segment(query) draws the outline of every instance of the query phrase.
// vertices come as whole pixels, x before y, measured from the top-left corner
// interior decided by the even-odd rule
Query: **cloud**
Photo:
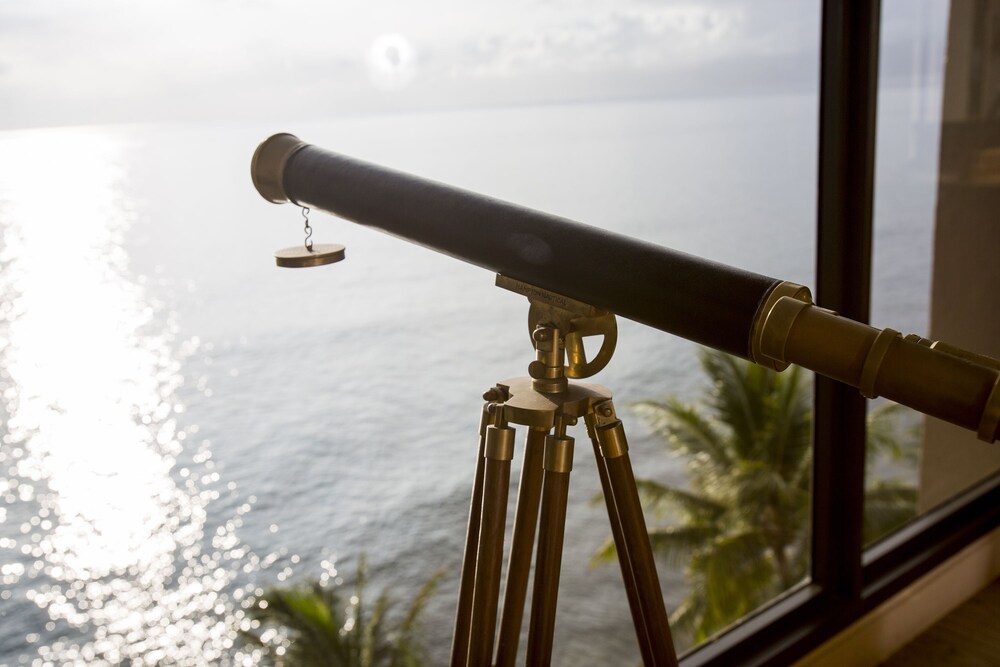
[[[53,0],[43,3],[0,3],[5,68],[0,77],[0,127],[43,122],[73,123],[146,119],[275,117],[284,114],[324,114],[667,95],[688,95],[814,87],[817,77],[820,26],[818,3],[777,0],[656,1],[650,0],[422,0],[336,0],[149,0],[139,3],[116,0]],[[912,29],[886,17],[886,53],[903,58]],[[396,46],[384,49],[390,35]]]
[[[760,0],[756,2],[649,2],[634,0],[619,2],[546,3],[544,12],[535,4],[533,11],[524,11],[524,20],[512,25],[499,21],[469,35],[462,44],[438,44],[436,57],[450,62],[452,76],[507,78],[544,71],[589,72],[656,73],[697,69],[711,63],[729,60],[738,68],[740,60],[783,54],[791,59],[814,58],[818,55],[819,22],[818,8],[810,3],[794,3]]]
[[[571,71],[679,66],[713,57],[713,52],[726,51],[732,44],[726,38],[738,38],[743,11],[737,7],[722,10],[693,6],[654,6],[621,4],[602,5],[599,9],[586,5],[540,16],[513,29],[502,25],[459,46],[460,50],[450,56],[454,59],[452,74],[507,77],[526,71],[563,69]]]
[[[346,20],[338,11],[316,8],[313,22],[297,23],[294,2],[281,9],[262,3],[215,2],[210,4],[188,0],[169,2],[127,3],[105,0],[79,7],[80,3],[25,3],[0,5],[0,25],[6,25],[5,50],[10,59],[8,76],[0,82],[0,96],[11,96],[17,104],[0,110],[0,126],[63,117],[65,122],[80,122],[246,115],[248,100],[258,109],[277,108],[280,103],[272,94],[313,93],[317,87],[336,81],[343,90],[364,80],[364,40],[318,38],[321,26]]]

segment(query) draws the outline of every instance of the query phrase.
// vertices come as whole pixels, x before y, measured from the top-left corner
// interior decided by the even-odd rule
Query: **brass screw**
[[[545,377],[545,373],[547,369],[546,365],[542,361],[534,360],[528,366],[528,375],[534,379],[542,379]]]
[[[502,400],[503,398],[501,391],[498,388],[494,387],[485,392],[483,395],[483,400],[490,402],[497,402]]]
[[[605,406],[600,409],[600,414],[605,417],[610,417],[613,415],[613,411],[611,407],[607,406]]]

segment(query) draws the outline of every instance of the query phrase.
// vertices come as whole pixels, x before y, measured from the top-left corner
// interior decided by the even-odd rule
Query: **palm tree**
[[[252,602],[249,614],[256,628],[239,631],[242,639],[262,652],[262,663],[279,667],[418,667],[427,663],[418,632],[419,618],[426,603],[433,593],[443,573],[438,571],[420,590],[405,614],[393,623],[390,619],[392,602],[388,591],[382,590],[369,614],[363,606],[366,577],[365,559],[359,561],[354,593],[345,604],[337,588],[325,586],[317,582],[286,588],[273,588]]]
[[[670,566],[683,567],[690,586],[688,595],[670,619],[679,636],[700,642],[802,580],[808,574],[812,415],[808,388],[802,371],[795,366],[780,374],[716,351],[703,350],[699,361],[712,383],[704,402],[705,410],[675,399],[641,402],[634,407],[664,439],[670,452],[686,459],[689,485],[683,489],[648,480],[637,481],[645,506],[664,522],[649,529],[652,547]],[[901,524],[915,513],[916,489],[894,479],[871,484],[866,497],[865,541]],[[898,406],[885,403],[869,413],[869,455],[901,454],[892,417]],[[599,561],[614,557],[614,546],[609,541],[595,557]]]

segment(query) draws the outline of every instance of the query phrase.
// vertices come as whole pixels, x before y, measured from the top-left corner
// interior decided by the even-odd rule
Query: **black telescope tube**
[[[254,158],[253,177],[261,194],[272,201],[290,200],[387,233],[481,267],[587,303],[647,325],[744,358],[750,358],[750,337],[756,314],[771,290],[781,281],[632,238],[354,159],[295,140],[290,134],[272,136],[259,147]],[[278,192],[266,193],[260,182],[277,179]],[[267,144],[271,142],[285,142],[282,150]],[[267,154],[280,156],[268,161]]]

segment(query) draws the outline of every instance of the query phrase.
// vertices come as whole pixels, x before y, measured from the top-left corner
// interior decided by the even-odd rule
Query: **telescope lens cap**
[[[345,259],[345,246],[338,244],[316,244],[310,249],[302,245],[280,250],[274,253],[276,265],[280,267],[297,268],[319,266],[337,262]]]

